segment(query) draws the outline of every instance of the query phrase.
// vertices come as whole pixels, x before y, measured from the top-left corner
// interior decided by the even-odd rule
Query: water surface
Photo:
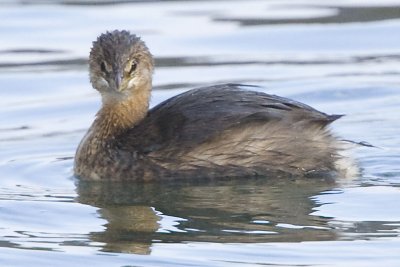
[[[0,266],[252,266],[257,265],[292,266],[400,266],[400,120],[400,1],[335,1],[334,5],[311,0],[293,1],[27,1],[1,1],[0,85]],[[320,179],[309,180],[245,179],[230,181],[191,183],[131,184],[81,183],[72,176],[73,157],[77,145],[89,126],[100,103],[99,95],[89,85],[86,62],[91,43],[101,32],[114,29],[127,29],[140,35],[147,43],[156,59],[152,105],[195,86],[228,82],[243,83],[261,86],[258,90],[293,98],[311,105],[325,112],[348,115],[331,125],[337,136],[356,141],[366,141],[376,147],[360,147],[353,152],[362,171],[356,179],[331,182]]]

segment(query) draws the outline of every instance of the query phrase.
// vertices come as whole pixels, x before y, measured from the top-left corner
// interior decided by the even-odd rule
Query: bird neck
[[[122,100],[103,100],[102,108],[100,109],[92,126],[93,133],[96,133],[98,139],[105,139],[112,138],[120,133],[124,132],[125,130],[133,127],[139,123],[146,115],[149,107],[150,94],[151,90],[151,83],[145,88],[140,88],[134,89],[132,94]]]

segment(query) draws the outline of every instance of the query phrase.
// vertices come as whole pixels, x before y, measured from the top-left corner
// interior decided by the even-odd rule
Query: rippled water
[[[319,1],[164,1],[160,2],[110,1],[26,1],[1,1],[0,6],[0,196],[0,266],[251,266],[255,265],[294,266],[400,266],[400,58],[400,1],[336,1],[332,5]],[[214,83],[237,82],[263,86],[260,90],[300,100],[328,113],[348,114],[332,125],[333,131],[346,139],[365,141],[376,146],[357,148],[354,153],[363,173],[355,180],[333,183],[317,180],[247,180],[189,184],[185,183],[132,185],[79,183],[72,175],[72,165],[75,148],[93,119],[100,100],[88,82],[86,61],[91,43],[99,33],[116,28],[130,30],[142,36],[156,57],[157,68],[154,78],[153,105],[175,94],[196,86]]]

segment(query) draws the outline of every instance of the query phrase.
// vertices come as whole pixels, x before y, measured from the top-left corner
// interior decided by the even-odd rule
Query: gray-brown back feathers
[[[203,176],[217,175],[228,176],[256,174],[260,175],[277,172],[292,175],[301,175],[335,171],[335,160],[338,156],[335,140],[325,127],[340,116],[331,116],[316,110],[304,104],[288,99],[259,92],[243,90],[241,85],[228,84],[195,89],[174,97],[154,107],[140,124],[128,130],[117,138],[117,147],[123,151],[137,151],[142,157],[146,157],[154,164],[160,166],[163,171],[170,173],[182,171],[190,176],[198,175]]]

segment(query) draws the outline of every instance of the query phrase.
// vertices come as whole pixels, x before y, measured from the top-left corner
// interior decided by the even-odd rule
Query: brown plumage
[[[285,98],[248,90],[249,86],[233,84],[218,85],[191,90],[167,100],[148,111],[153,68],[153,58],[144,43],[137,37],[126,31],[113,31],[102,35],[94,42],[90,55],[90,79],[93,87],[101,93],[103,104],[93,124],[79,146],[75,159],[74,173],[83,179],[102,180],[128,180],[147,181],[152,180],[217,178],[255,175],[268,176],[309,176],[325,174],[333,175],[340,171],[336,163],[340,158],[336,140],[327,129],[328,124],[340,117],[339,115],[328,115],[301,103]]]

